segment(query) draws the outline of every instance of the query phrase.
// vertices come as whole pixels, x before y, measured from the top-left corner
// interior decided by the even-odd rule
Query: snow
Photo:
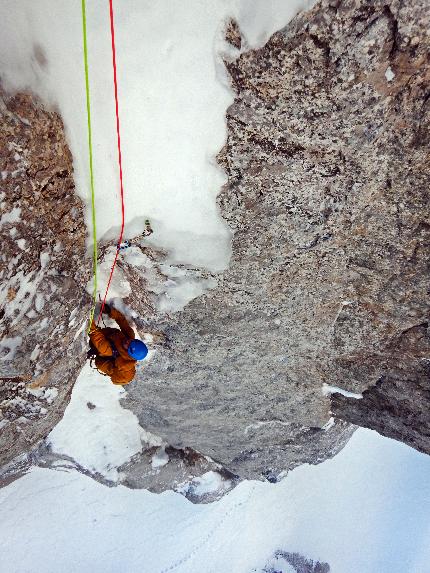
[[[198,279],[190,277],[187,272],[182,272],[181,277],[177,271],[173,271],[174,279],[169,279],[166,284],[165,292],[159,298],[157,304],[157,308],[161,313],[165,313],[177,311],[185,307],[188,302],[203,294],[208,290],[215,287],[218,282],[212,279]],[[171,277],[173,273],[169,273]]]
[[[335,421],[334,417],[330,417],[330,418],[327,423],[322,426],[322,429],[326,431],[333,427],[335,425]]]
[[[390,65],[386,70],[385,75],[387,82],[391,82],[395,78],[395,74],[392,69]]]
[[[304,465],[289,473],[286,479],[277,484],[245,481],[217,502],[205,505],[193,505],[181,495],[171,492],[158,495],[122,487],[108,488],[79,473],[34,468],[25,476],[0,490],[1,513],[0,536],[7,551],[0,554],[0,573],[58,573],[90,573],[126,571],[130,573],[195,573],[199,572],[258,573],[268,564],[272,563],[275,552],[280,549],[328,562],[332,573],[421,573],[427,572],[430,555],[429,535],[430,531],[430,457],[368,430],[358,430],[344,449],[336,457],[317,466]],[[25,552],[21,549],[25,530]]]
[[[187,486],[187,492],[191,491],[194,496],[201,497],[209,493],[213,493],[224,489],[228,489],[230,486],[230,482],[226,482],[218,472],[210,471],[202,475],[193,479]]]
[[[4,362],[8,361],[9,362],[13,360],[15,356],[17,350],[22,343],[22,339],[21,335],[16,337],[5,338],[0,341],[0,361]]]
[[[151,464],[153,469],[156,469],[165,466],[169,461],[169,457],[167,453],[166,452],[164,447],[160,447],[157,451],[152,457]]]
[[[58,395],[58,389],[54,387],[47,388],[43,387],[31,388],[31,386],[27,388],[27,392],[35,397],[39,399],[46,400],[48,404],[51,404]]]
[[[289,1],[281,0],[244,0],[238,3],[238,10],[236,17],[240,25],[242,31],[249,45],[254,48],[258,48],[265,44],[272,33],[285,27],[288,22],[300,11],[309,9],[314,4],[314,0]]]
[[[16,223],[20,221],[21,210],[22,209],[18,207],[14,207],[10,212],[7,212],[2,215],[0,219],[0,226],[7,223],[12,224],[12,223]]]
[[[58,395],[58,389],[53,387],[49,388],[45,388],[43,399],[44,399],[50,404],[53,402]]]
[[[36,345],[32,352],[30,356],[30,361],[36,361],[40,353],[40,349],[39,345]]]
[[[130,411],[122,408],[119,403],[119,399],[125,392],[124,388],[111,384],[109,379],[101,375],[87,364],[83,369],[73,389],[71,400],[65,411],[63,418],[48,436],[48,441],[54,451],[72,457],[83,467],[91,471],[96,472],[113,481],[118,481],[119,477],[117,467],[126,462],[135,454],[142,450],[142,440],[145,436],[141,432],[137,417]]]
[[[109,299],[116,298],[126,298],[130,295],[132,290],[130,285],[125,276],[124,272],[116,265],[115,272],[112,277],[112,281],[109,290]],[[110,248],[107,252],[102,262],[98,266],[98,282],[99,288],[98,292],[103,296],[108,282],[112,266],[115,256],[116,248]],[[93,292],[93,277],[87,286],[87,292],[92,295]]]
[[[156,302],[156,307],[159,313],[165,313],[174,312],[181,309],[189,302],[193,299],[203,294],[217,285],[217,280],[210,278],[201,278],[199,271],[180,268],[172,264],[158,263],[153,262],[140,248],[132,246],[125,250],[124,255],[125,262],[142,270],[146,280],[148,291],[152,292],[158,295]],[[118,297],[124,296],[119,289],[114,287]],[[111,269],[106,266],[106,271]],[[167,277],[164,279],[159,277]]]
[[[42,269],[46,267],[50,259],[50,257],[49,253],[41,253],[40,255],[40,259],[41,267]]]
[[[158,447],[163,445],[163,441],[160,437],[153,434],[148,431],[141,428],[140,432],[141,434],[142,442],[146,443],[147,447]]]
[[[40,321],[39,328],[38,330],[42,330],[48,326],[49,322],[49,318],[47,316]]]
[[[37,293],[35,299],[35,310],[39,313],[42,311],[45,303],[45,298],[42,293]]]
[[[337,393],[341,394],[346,397],[357,399],[362,399],[363,397],[361,393],[356,393],[348,391],[339,387],[329,385],[325,383],[324,382],[322,389],[322,391],[323,395],[328,396],[332,394]]]
[[[19,323],[23,316],[29,311],[38,288],[44,276],[44,272],[42,270],[38,272],[31,271],[26,275],[21,271],[16,272],[11,280],[3,285],[3,290],[0,290],[0,303],[4,302],[10,290],[15,291],[14,299],[9,301],[5,308],[5,316],[12,319],[12,325]],[[11,259],[9,266],[15,262]]]

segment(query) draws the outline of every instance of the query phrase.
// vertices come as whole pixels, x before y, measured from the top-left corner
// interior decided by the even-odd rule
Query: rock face
[[[230,268],[216,277],[203,270],[180,268],[180,273],[218,285],[177,314],[161,316],[154,312],[154,301],[163,291],[163,254],[139,244],[141,266],[133,266],[133,251],[124,256],[116,271],[126,277],[137,296],[133,308],[139,330],[151,333],[159,349],[129,388],[124,404],[138,416],[141,426],[166,440],[177,459],[179,473],[189,474],[179,449],[206,454],[238,476],[276,480],[282,472],[302,463],[318,463],[341,449],[359,423],[429,452],[430,418],[428,313],[429,173],[429,8],[427,0],[344,0],[325,0],[297,18],[259,50],[243,53],[237,60],[225,62],[237,97],[227,113],[228,140],[218,159],[228,175],[228,182],[218,199],[220,211],[234,232]],[[2,252],[0,296],[0,410],[0,465],[29,449],[59,421],[85,357],[83,330],[89,304],[85,290],[91,266],[86,256],[83,209],[74,192],[71,161],[60,118],[24,94],[10,98],[1,93],[1,214]],[[153,452],[144,452],[125,469],[127,486],[160,489],[160,478],[147,470]],[[330,399],[321,392],[324,383],[363,393],[363,400],[352,400],[336,394]],[[226,33],[238,52],[243,44],[237,26],[232,22]],[[213,467],[200,458],[194,475]],[[102,248],[107,263],[116,247]],[[165,471],[165,487],[176,477]],[[49,463],[49,451],[37,463]]]
[[[429,350],[426,330],[428,309],[429,177],[428,145],[429,139],[429,8],[427,0],[386,1],[323,1],[274,36],[262,49],[245,53],[227,65],[237,96],[227,113],[228,141],[218,159],[230,178],[219,198],[220,210],[234,232],[232,261],[229,270],[217,278],[219,286],[164,323],[157,321],[170,341],[170,349],[159,353],[130,391],[126,403],[138,416],[142,425],[178,447],[187,445],[204,452],[243,477],[273,476],[302,462],[318,462],[341,448],[352,429],[340,422],[323,431],[333,406],[338,416],[371,427],[428,450],[428,410],[429,388],[422,359]],[[378,393],[372,392],[361,402],[335,397],[332,403],[320,393],[323,382],[360,392],[378,382]],[[391,418],[377,421],[383,409],[395,412]],[[421,412],[414,426],[410,426],[411,416]]]
[[[0,91],[0,162],[1,182],[0,227],[2,242],[0,268],[0,466],[30,449],[39,440],[44,437],[61,418],[68,402],[73,385],[85,359],[81,337],[75,335],[84,324],[89,305],[89,297],[85,295],[85,286],[88,281],[90,265],[86,264],[85,228],[82,204],[74,192],[72,158],[65,141],[62,122],[58,114],[47,111],[29,95],[8,96]]]
[[[430,454],[430,421],[429,417],[430,405],[430,351],[428,322],[403,331],[388,350],[389,359],[383,373],[374,386],[364,391],[362,400],[349,399],[339,393],[331,396],[333,415],[359,425],[373,429],[386,436],[403,442],[422,452]]]

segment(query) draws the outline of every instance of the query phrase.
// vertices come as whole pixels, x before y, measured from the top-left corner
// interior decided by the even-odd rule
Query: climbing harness
[[[99,370],[95,364],[95,360],[98,355],[97,351],[93,344],[90,341],[90,347],[87,353],[87,360],[89,360],[90,366],[93,370],[97,370],[101,374],[104,376],[110,376],[100,370]],[[120,355],[112,340],[108,339],[110,345],[112,350],[112,357],[104,357],[109,358],[117,359]]]
[[[89,162],[90,174],[91,200],[92,218],[93,248],[93,300],[90,312],[89,328],[90,328],[94,315],[96,303],[97,289],[97,242],[96,227],[95,204],[95,194],[94,181],[93,162],[92,139],[91,119],[90,96],[89,82],[88,63],[87,34],[86,27],[86,5],[85,0],[82,0],[82,15],[83,37],[84,66],[85,76],[86,100],[88,135]]]

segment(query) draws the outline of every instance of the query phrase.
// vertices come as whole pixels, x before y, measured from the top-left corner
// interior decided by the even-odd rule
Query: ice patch
[[[346,397],[357,399],[362,399],[363,395],[360,393],[356,393],[345,390],[335,386],[327,385],[325,382],[322,387],[322,392],[324,396],[328,396],[332,394],[337,393],[341,394]]]
[[[331,417],[322,427],[322,429],[326,431],[333,427],[335,425],[335,421],[334,417]]]
[[[16,336],[18,337],[6,338],[0,341],[0,361],[5,362],[12,361],[14,358],[18,348],[22,343],[22,336]]]
[[[395,74],[392,69],[390,65],[386,70],[385,75],[387,82],[391,82],[395,78]]]
[[[152,468],[155,469],[165,466],[169,461],[169,457],[167,453],[166,452],[164,447],[160,447],[157,451],[152,457],[152,461],[151,462]]]
[[[218,472],[210,471],[202,475],[182,484],[175,489],[183,495],[190,495],[198,497],[202,497],[206,495],[230,489],[231,485],[230,480],[224,479]]]
[[[39,345],[36,345],[36,346],[33,350],[30,356],[30,361],[36,361],[40,353],[40,349]]]
[[[41,267],[42,269],[46,267],[50,259],[50,254],[45,252],[40,254],[40,259]]]

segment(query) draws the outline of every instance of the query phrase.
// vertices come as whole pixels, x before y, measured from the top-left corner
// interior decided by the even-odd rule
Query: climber
[[[114,384],[121,385],[127,384],[133,380],[136,371],[135,368],[136,361],[144,359],[148,353],[148,349],[144,342],[135,338],[134,332],[123,315],[116,309],[105,303],[103,310],[108,316],[116,321],[120,329],[108,327],[102,328],[97,327],[93,319],[89,333],[90,341],[90,349],[87,354],[89,358],[95,357],[95,367],[103,374],[109,376]]]

